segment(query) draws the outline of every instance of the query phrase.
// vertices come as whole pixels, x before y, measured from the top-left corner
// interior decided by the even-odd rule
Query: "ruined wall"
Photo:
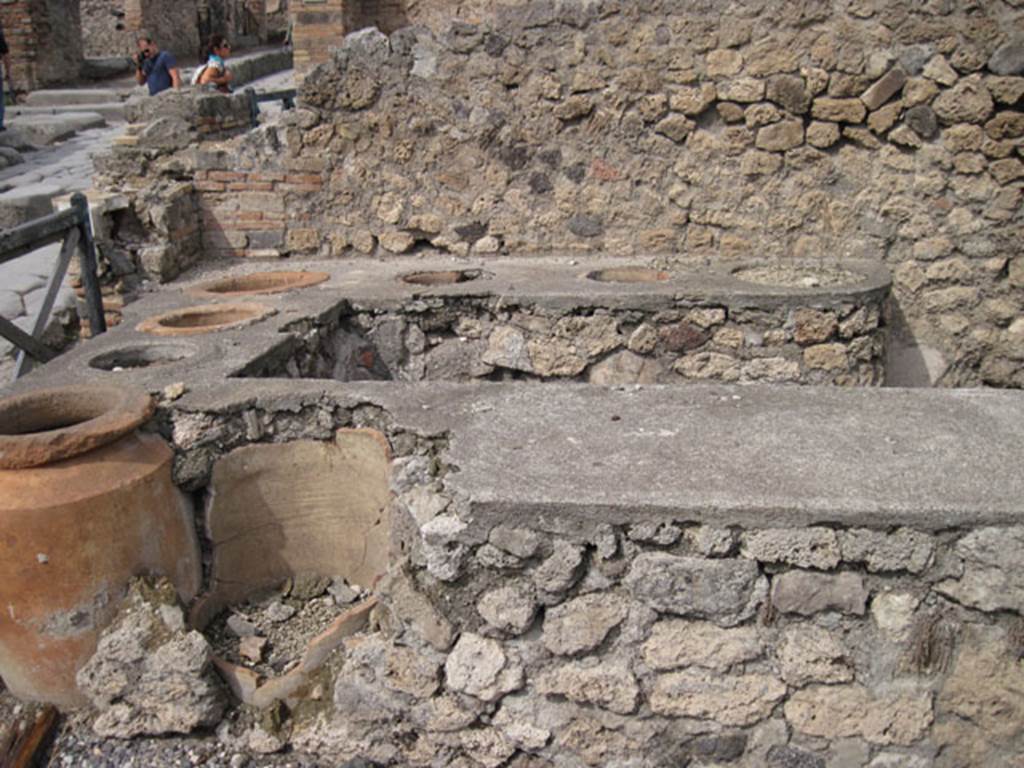
[[[130,56],[134,54],[135,48],[134,30],[129,30],[125,22],[125,0],[80,0],[80,9],[82,21],[83,43],[83,52],[86,57]]]
[[[0,15],[10,50],[14,87],[16,91],[25,91],[76,80],[79,74],[82,57],[82,34],[78,0],[14,0],[0,5]]]
[[[286,116],[284,131],[264,130],[206,171],[303,175],[301,186],[206,189],[199,195],[208,231],[231,234],[206,246],[216,255],[262,253],[265,240],[283,241],[285,254],[328,256],[400,253],[427,246],[457,255],[481,254],[496,241],[498,253],[601,252],[687,259],[879,257],[895,272],[896,330],[939,359],[931,377],[947,385],[1024,384],[1023,265],[1015,253],[1021,230],[1022,142],[1024,127],[1021,43],[1008,38],[1023,14],[1002,1],[979,5],[933,4],[912,8],[898,2],[764,5],[710,2],[683,11],[670,2],[622,10],[615,4],[533,3],[504,10],[478,24],[455,22],[443,34],[406,28],[387,40],[368,32],[352,36],[336,60],[310,74],[302,90],[305,108]],[[288,213],[271,227],[258,213]]]
[[[445,463],[445,441],[401,429],[374,406],[340,407],[320,394],[273,407],[251,404],[223,413],[177,409],[165,412],[162,431],[176,443],[175,478],[192,489],[204,487],[220,456],[253,440],[270,445],[300,438],[329,439],[337,426],[373,427],[387,435],[393,446],[391,523],[396,553],[371,626],[344,641],[343,660],[317,679],[315,701],[292,700],[292,715],[275,726],[277,743],[339,761],[361,758],[395,766],[626,766],[652,768],[693,764],[733,765],[745,768],[846,765],[862,768],[1011,765],[1024,749],[1019,653],[1024,593],[1014,565],[1024,542],[1020,526],[874,525],[865,520],[810,525],[734,525],[645,513],[625,507],[578,515],[514,509],[491,515],[460,494]]]

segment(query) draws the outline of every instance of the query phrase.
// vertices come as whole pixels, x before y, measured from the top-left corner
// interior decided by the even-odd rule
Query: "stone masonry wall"
[[[554,311],[501,297],[456,301],[427,296],[402,311],[350,311],[322,326],[293,329],[301,341],[297,349],[253,362],[241,376],[336,379],[342,381],[373,379],[413,382],[432,381],[514,380],[535,381],[570,379],[605,385],[676,383],[683,381],[760,382],[873,386],[884,381],[885,330],[881,325],[881,299],[821,308],[796,303],[771,310],[682,301],[675,309],[659,311],[581,308]]]
[[[938,360],[931,378],[946,385],[1024,385],[1023,265],[1015,247],[1022,228],[1024,59],[1020,39],[1010,37],[1024,13],[1006,2],[908,4],[879,2],[701,4],[685,9],[660,1],[624,8],[612,3],[534,2],[501,9],[478,23],[454,22],[443,32],[405,28],[386,38],[370,31],[351,36],[335,60],[311,73],[302,89],[303,108],[286,116],[283,130],[267,128],[196,164],[208,255],[267,255],[267,243],[290,256],[388,255],[429,247],[456,255],[499,253],[595,252],[708,260],[881,257],[895,274],[895,331]],[[279,174],[302,174],[301,186],[266,189]],[[241,174],[222,190],[209,175]]]
[[[5,35],[10,48],[14,91],[25,91],[73,81],[78,78],[82,57],[82,37],[78,0],[9,0],[0,5]]]
[[[84,55],[88,57],[131,56],[135,51],[135,32],[126,26],[124,0],[81,0],[80,5],[82,23]]]
[[[1013,765],[1024,749],[1024,683],[1020,663],[1024,588],[1015,566],[1024,548],[1024,528],[1009,526],[941,529],[821,524],[798,528],[715,525],[703,520],[653,518],[624,508],[599,516],[507,511],[500,520],[471,511],[467,500],[449,489],[441,435],[430,439],[395,428],[386,413],[369,406],[341,409],[322,399],[223,413],[165,411],[163,431],[176,443],[175,478],[186,487],[202,489],[218,456],[245,443],[328,438],[338,426],[367,426],[386,433],[393,447],[391,523],[397,559],[378,591],[380,604],[370,628],[345,640],[342,664],[329,664],[308,700],[292,700],[289,717],[276,719],[274,741],[336,762],[360,758],[388,766],[528,767],[725,765],[752,768],[854,766],[861,768]]]

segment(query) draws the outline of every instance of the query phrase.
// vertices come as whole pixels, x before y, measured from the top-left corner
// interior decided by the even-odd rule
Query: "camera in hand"
[[[145,61],[148,57],[148,51],[143,50],[138,52],[135,59],[135,63],[137,68],[141,69]]]

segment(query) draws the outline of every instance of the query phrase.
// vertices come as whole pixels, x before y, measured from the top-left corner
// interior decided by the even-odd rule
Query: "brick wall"
[[[11,54],[13,79],[16,91],[25,91],[76,80],[79,74],[82,58],[82,36],[78,0],[9,0],[0,5],[0,13]]]

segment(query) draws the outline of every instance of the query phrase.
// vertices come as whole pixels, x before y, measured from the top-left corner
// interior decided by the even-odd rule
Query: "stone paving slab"
[[[125,102],[115,101],[104,102],[73,104],[61,106],[27,106],[9,107],[6,112],[9,119],[22,117],[53,116],[86,112],[99,114],[107,120],[120,121],[125,120]]]
[[[129,94],[122,90],[100,89],[41,89],[29,93],[24,102],[26,106],[38,106],[61,107],[68,105],[75,105],[99,103],[125,99]]]
[[[107,124],[102,114],[94,112],[79,112],[75,111],[53,115],[30,115],[13,118],[9,123],[31,143],[38,145],[48,145],[71,137],[84,129],[101,127]]]

